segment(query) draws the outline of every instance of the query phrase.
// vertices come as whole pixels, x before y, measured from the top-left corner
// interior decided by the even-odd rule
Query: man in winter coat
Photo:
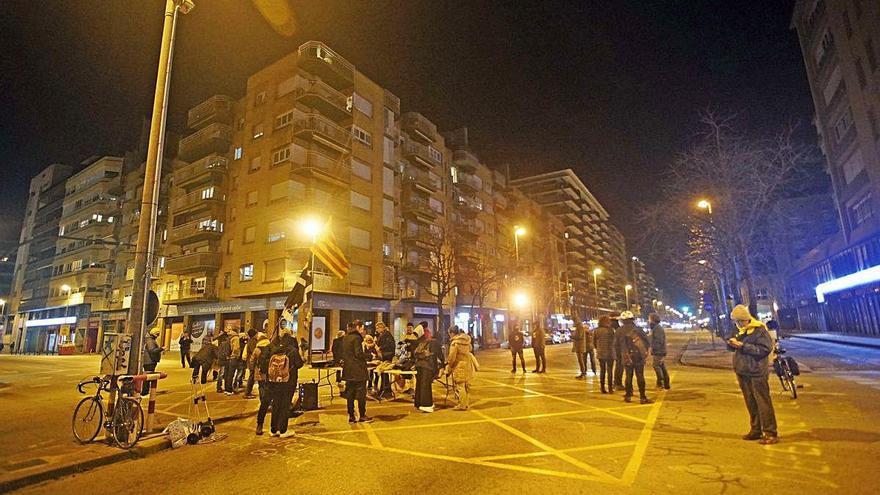
[[[207,380],[207,373],[212,368],[214,363],[217,358],[217,353],[218,347],[212,340],[211,335],[206,335],[203,340],[201,348],[192,359],[192,382],[195,384],[201,370],[201,378],[200,383],[204,385]]]
[[[416,381],[414,397],[414,406],[421,411],[427,413],[434,413],[432,387],[433,381],[438,372],[437,364],[438,360],[436,353],[436,344],[429,331],[421,324],[415,328],[415,333],[418,337],[413,355],[415,359],[416,377]]]
[[[543,322],[539,321],[535,326],[531,336],[532,340],[532,347],[536,361],[536,366],[532,373],[542,373],[546,372],[546,356],[545,352],[546,340],[546,333],[543,327]]]
[[[455,409],[461,411],[469,409],[469,389],[475,373],[478,369],[478,364],[472,352],[472,340],[468,334],[459,331],[453,334],[450,343],[450,350],[447,358],[446,371],[447,375],[451,374],[455,391],[459,398],[459,402]]]
[[[242,340],[236,330],[230,330],[227,332],[228,336],[229,349],[228,360],[225,367],[224,373],[225,395],[232,395],[235,391],[235,376],[239,366],[240,359],[242,348]]]
[[[624,368],[622,356],[619,353],[615,345],[615,351],[614,380],[614,386],[619,389],[623,389],[623,378]],[[612,323],[611,327],[615,334],[619,331],[620,327],[619,313],[613,313],[609,315]]]
[[[761,444],[766,445],[778,443],[777,423],[768,384],[769,371],[768,358],[773,348],[773,344],[769,333],[764,324],[752,317],[747,307],[743,305],[736,305],[730,316],[739,331],[735,336],[728,339],[727,343],[730,349],[734,350],[733,365],[750,417],[750,432],[742,437],[746,440],[759,440]]]
[[[613,380],[613,373],[615,354],[614,341],[615,335],[610,316],[602,315],[598,321],[598,326],[593,333],[593,338],[600,366],[600,381],[601,393],[614,393]],[[606,387],[606,376],[607,378],[607,390]]]
[[[155,372],[156,367],[161,359],[161,354],[165,348],[158,345],[157,340],[160,333],[160,329],[154,326],[149,332],[145,339],[142,357],[144,373],[150,373]],[[145,381],[142,394],[147,395],[150,390],[150,381]]]
[[[217,339],[217,357],[216,364],[218,368],[218,375],[216,383],[216,392],[223,392],[226,369],[228,365],[231,352],[231,346],[228,334],[224,332],[220,332]]]
[[[576,376],[577,379],[583,379],[586,375],[586,368],[585,355],[587,351],[587,336],[588,330],[586,324],[582,322],[578,323],[572,336],[572,352],[576,354],[579,367],[579,372]]]
[[[183,368],[192,367],[192,360],[190,355],[191,347],[193,340],[190,334],[189,330],[184,330],[180,337],[178,341],[179,345],[180,352],[181,362]]]
[[[584,354],[585,368],[589,367],[595,376],[597,370],[596,363],[596,357],[594,343],[593,333],[589,326],[584,325],[585,350]]]
[[[665,330],[660,324],[661,320],[658,314],[650,313],[649,319],[651,346],[652,363],[657,379],[657,387],[670,390],[670,378],[665,363],[665,358],[667,354],[667,350]]]
[[[640,402],[645,405],[654,402],[646,396],[645,388],[644,367],[650,347],[650,342],[643,330],[635,325],[633,312],[623,311],[620,316],[621,328],[615,332],[615,346],[622,359],[626,375],[624,400],[629,403],[633,394],[633,373],[636,377],[640,395]]]
[[[513,326],[513,328],[508,339],[509,346],[512,357],[512,366],[511,373],[516,373],[517,369],[516,362],[518,356],[520,361],[523,373],[526,373],[526,369],[523,352],[524,338],[521,330],[518,324]]]
[[[368,376],[367,362],[369,353],[364,347],[364,340],[365,328],[361,320],[355,320],[343,340],[342,349],[343,363],[342,378],[346,383],[346,390],[347,408],[349,416],[349,423],[364,422],[372,422],[372,418],[366,415],[366,387]],[[355,400],[358,404],[359,418],[355,417],[354,410]]]

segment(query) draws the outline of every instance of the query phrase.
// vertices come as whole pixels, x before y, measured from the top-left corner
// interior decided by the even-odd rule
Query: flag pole
[[[309,309],[306,318],[306,325],[309,337],[308,338],[308,344],[307,361],[310,365],[312,361],[312,354],[311,350],[312,346],[312,322],[314,307],[314,300],[315,296],[314,292],[315,286],[315,276],[314,272],[315,262],[315,253],[314,253],[317,240],[317,233],[312,233],[312,245],[310,252],[309,274],[311,289],[309,292]]]

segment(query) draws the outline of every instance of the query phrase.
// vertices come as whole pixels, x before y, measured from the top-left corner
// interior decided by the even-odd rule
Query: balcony
[[[403,115],[401,126],[402,130],[408,133],[410,137],[425,144],[431,144],[435,142],[437,133],[436,126],[419,113],[411,112]]]
[[[460,195],[456,203],[456,211],[464,215],[470,216],[474,216],[478,214],[483,211],[481,206],[475,199],[465,196]]]
[[[495,204],[496,208],[507,209],[509,205],[507,198],[502,194],[496,191],[495,196],[494,194]]]
[[[331,86],[340,90],[352,87],[355,69],[353,65],[322,43],[315,41],[310,41],[305,43],[298,48],[299,66],[305,70],[319,77]]]
[[[440,213],[431,207],[427,200],[416,198],[412,198],[403,204],[404,208],[404,213],[415,216],[419,219],[426,219],[429,221],[434,221]]]
[[[482,232],[475,222],[471,221],[462,221],[455,224],[456,230],[458,233],[469,238],[474,239],[480,236]]]
[[[472,153],[466,150],[458,150],[453,152],[453,161],[461,171],[469,172],[473,172],[479,167],[480,163],[479,159]]]
[[[313,290],[319,292],[350,293],[350,282],[346,279],[340,279],[329,273],[324,273],[316,271],[314,275]]]
[[[213,279],[209,279],[204,286],[198,286],[190,285],[170,291],[163,292],[162,304],[176,304],[189,302],[208,301],[213,301],[217,300],[217,296],[216,285]]]
[[[212,183],[217,184],[221,183],[226,173],[228,161],[227,158],[217,155],[210,155],[186,165],[180,168],[174,172],[174,179],[175,185],[183,187],[189,187],[205,183]]]
[[[197,190],[185,195],[174,197],[171,203],[171,209],[176,214],[187,212],[192,212],[202,210],[209,209],[213,212],[222,213],[225,209],[225,194],[219,190],[215,189],[210,195],[210,197],[205,197],[209,194],[209,190],[202,189]]]
[[[232,107],[232,101],[230,97],[225,95],[216,95],[190,109],[188,113],[187,126],[191,129],[196,129],[215,122],[220,122],[226,124],[231,124],[232,115],[231,111]]]
[[[410,228],[405,231],[402,236],[403,240],[413,242],[429,245],[433,244],[440,235],[431,231],[431,229],[424,227],[417,227],[415,228]]]
[[[179,158],[185,161],[192,161],[213,153],[217,153],[222,154],[227,152],[231,142],[232,134],[231,126],[219,122],[215,122],[210,124],[198,131],[182,139],[179,144]]]
[[[223,228],[223,221],[206,216],[205,218],[193,221],[180,225],[172,227],[169,233],[169,241],[173,244],[181,245],[201,240],[212,239],[217,240],[222,236]]]
[[[340,122],[350,119],[352,115],[351,108],[348,97],[327,84],[317,80],[309,82],[307,86],[295,89],[294,95],[297,101],[305,105],[318,111],[323,115],[336,122]]]
[[[432,272],[430,264],[428,260],[422,257],[415,259],[405,258],[403,264],[403,269],[406,271],[416,273],[430,273]]]
[[[329,119],[316,114],[312,114],[304,118],[294,121],[292,128],[292,132],[296,135],[305,139],[313,140],[325,146],[343,153],[350,151],[352,135],[350,130],[341,127]]]
[[[221,262],[221,254],[208,252],[197,252],[170,257],[165,260],[165,271],[170,274],[184,274],[198,272],[215,272],[219,269]]]
[[[481,178],[478,176],[463,172],[458,175],[458,182],[457,184],[460,188],[476,192],[482,191],[483,187],[483,183]]]
[[[430,170],[436,165],[440,165],[440,161],[431,157],[428,147],[422,144],[410,141],[405,144],[403,151],[404,157],[414,163]]]
[[[415,187],[429,193],[439,192],[442,188],[442,181],[440,177],[436,175],[414,167],[409,166],[405,168],[404,177],[404,181],[411,184]]]
[[[313,151],[306,151],[299,153],[295,153],[291,158],[291,178],[297,180],[303,177],[310,177],[322,180],[335,186],[347,188],[350,184],[351,167],[349,161],[343,157],[335,158]]]

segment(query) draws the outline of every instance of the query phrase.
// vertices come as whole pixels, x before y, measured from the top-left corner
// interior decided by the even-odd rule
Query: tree
[[[456,255],[453,240],[449,232],[444,229],[427,246],[427,269],[428,273],[427,282],[422,284],[422,289],[434,298],[438,308],[437,334],[442,335],[439,331],[443,323],[444,305],[448,297],[457,287],[457,282],[455,274],[456,262]]]
[[[469,316],[469,325],[474,325],[476,313],[482,315],[485,300],[491,290],[497,288],[501,273],[496,263],[483,253],[475,253],[471,256],[462,255],[463,251],[459,250],[457,272],[458,286],[471,296],[471,302]]]

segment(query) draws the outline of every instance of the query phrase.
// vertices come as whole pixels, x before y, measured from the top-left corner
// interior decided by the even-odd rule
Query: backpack
[[[648,349],[644,341],[636,331],[625,337],[626,351],[626,359],[629,363],[640,362],[644,361],[648,354]]]
[[[275,353],[269,358],[268,369],[268,381],[274,383],[283,383],[288,381],[290,377],[290,365],[288,356],[283,353]]]

